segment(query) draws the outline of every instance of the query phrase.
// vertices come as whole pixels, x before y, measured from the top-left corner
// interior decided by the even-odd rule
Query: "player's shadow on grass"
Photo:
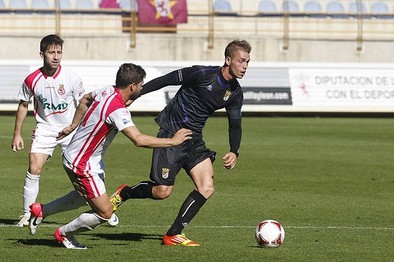
[[[1,219],[0,217],[0,224],[10,225],[14,225],[16,226],[19,221],[19,218],[18,220],[14,219]],[[59,223],[49,221],[45,221],[42,223],[49,224],[57,224]]]
[[[163,235],[156,234],[152,234],[132,233],[128,233],[110,234],[102,233],[99,233],[95,234],[91,234],[92,237],[96,237],[110,240],[114,240],[119,241],[119,240],[124,241],[135,241],[152,240],[161,241],[163,237]]]
[[[12,219],[0,219],[0,224],[11,225],[16,225],[19,221],[20,220]]]
[[[15,240],[15,245],[18,246],[47,246],[58,247],[62,245],[58,243],[53,239],[9,239],[11,240]]]

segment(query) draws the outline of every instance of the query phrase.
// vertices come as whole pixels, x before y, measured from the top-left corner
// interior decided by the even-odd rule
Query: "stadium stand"
[[[33,8],[39,9],[43,9],[50,8],[50,6],[48,0],[32,0],[31,5],[32,8],[35,9]]]
[[[18,9],[19,7],[19,9],[28,8],[28,6],[26,0],[13,0],[9,2],[9,8],[14,8]]]
[[[50,8],[42,10],[33,8],[33,0],[0,0],[6,6],[0,10],[0,33],[1,37],[0,60],[16,57],[5,50],[12,44],[29,41],[28,46],[32,46],[36,37],[47,32],[56,32],[76,40],[72,45],[83,46],[84,41],[93,41],[96,37],[108,41],[111,37],[111,45],[120,52],[102,52],[93,44],[88,44],[85,53],[75,48],[70,48],[73,52],[70,56],[74,59],[84,58],[93,59],[122,59],[127,56],[136,59],[154,59],[138,49],[154,37],[161,40],[153,43],[152,49],[160,50],[160,41],[167,41],[177,46],[186,36],[194,40],[187,44],[193,52],[181,52],[177,50],[166,53],[163,59],[185,59],[198,60],[207,57],[217,59],[215,52],[205,54],[202,50],[207,47],[201,43],[208,40],[208,49],[214,49],[235,36],[253,39],[255,45],[261,45],[264,52],[254,53],[261,59],[275,60],[282,55],[289,60],[297,60],[297,48],[302,48],[307,55],[303,58],[315,61],[335,60],[326,52],[319,52],[309,48],[311,39],[320,45],[315,49],[320,51],[328,46],[341,53],[338,59],[386,62],[391,51],[386,46],[392,45],[394,33],[390,19],[394,19],[394,5],[392,0],[361,0],[369,11],[356,19],[371,18],[355,24],[354,16],[349,14],[349,3],[357,1],[329,0],[289,0],[289,29],[283,31],[283,0],[215,0],[209,1],[187,0],[188,14],[188,23],[178,24],[171,34],[156,34],[169,31],[169,27],[160,26],[150,27],[138,23],[136,18],[134,22],[135,28],[133,32],[130,22],[132,15],[129,11],[137,0],[116,0],[121,8],[116,10],[100,9],[99,4],[103,0],[48,0]],[[267,50],[277,50],[285,37],[289,37],[290,52],[278,54]],[[214,2],[218,11],[220,3],[227,3],[227,7],[220,10],[229,10],[233,13],[221,14],[217,12],[211,14]],[[320,3],[322,17],[314,17],[309,13],[320,9],[306,3]],[[357,40],[358,46],[365,43],[365,53],[356,53],[359,57],[352,53]],[[373,57],[381,47],[374,48],[378,43],[385,46],[386,57],[379,52],[378,58]],[[28,48],[17,48],[24,51],[19,57],[32,58]],[[62,9],[58,14],[54,8],[57,1],[59,1]],[[14,41],[19,37],[23,37],[25,41]],[[212,23],[206,22],[214,16]],[[56,19],[57,14],[63,19]],[[347,46],[341,49],[337,46]],[[86,3],[90,4],[86,10]],[[159,54],[152,57],[161,57]]]

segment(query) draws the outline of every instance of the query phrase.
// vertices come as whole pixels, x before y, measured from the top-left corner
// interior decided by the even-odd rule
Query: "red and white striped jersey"
[[[59,66],[58,72],[52,76],[45,75],[41,67],[27,76],[20,88],[17,98],[24,101],[28,101],[34,96],[34,113],[37,123],[40,123],[49,125],[51,129],[53,128],[60,131],[71,123],[77,106],[85,91],[81,78],[74,72],[66,68]]]
[[[90,106],[84,116],[76,132],[64,153],[64,157],[72,166],[73,171],[79,175],[103,172],[100,162],[105,152],[117,133],[127,127],[134,126],[129,110],[125,107],[124,102],[118,90],[112,86],[107,86],[91,92],[95,100]]]

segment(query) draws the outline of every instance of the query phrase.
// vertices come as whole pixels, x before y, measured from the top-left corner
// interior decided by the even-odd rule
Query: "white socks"
[[[53,214],[54,214],[65,211],[73,210],[83,206],[87,206],[85,199],[78,194],[77,191],[73,190],[67,194],[49,203],[43,205],[43,210],[42,210],[44,218]]]
[[[35,202],[38,195],[39,189],[39,180],[40,176],[33,175],[28,172],[27,172],[24,183],[23,194],[23,205],[24,213],[25,217],[30,218],[30,211],[29,206]]]
[[[80,216],[66,225],[61,227],[60,229],[60,233],[65,236],[68,236],[94,229],[98,225],[107,221],[107,219],[104,219],[98,216],[97,214],[93,213],[82,213]]]

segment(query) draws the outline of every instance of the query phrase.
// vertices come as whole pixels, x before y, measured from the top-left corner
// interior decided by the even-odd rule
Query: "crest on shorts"
[[[231,94],[231,91],[227,90],[223,98],[224,101],[227,101],[229,98]]]
[[[58,90],[58,94],[60,95],[64,95],[65,93],[64,85],[62,84],[60,84]]]
[[[162,177],[165,179],[167,179],[169,175],[170,169],[168,168],[162,168]]]

